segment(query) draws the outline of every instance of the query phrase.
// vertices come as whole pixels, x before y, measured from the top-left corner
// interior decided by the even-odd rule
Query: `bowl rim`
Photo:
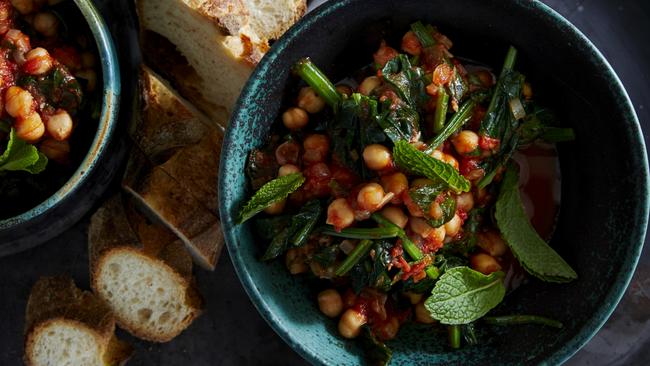
[[[121,84],[117,54],[111,35],[106,24],[91,0],[74,0],[90,29],[97,47],[102,67],[102,76],[103,88],[102,107],[97,130],[93,141],[89,148],[88,152],[78,167],[65,184],[49,197],[28,211],[15,216],[0,220],[0,230],[5,230],[24,223],[53,210],[65,200],[70,197],[83,185],[94,170],[99,160],[106,148],[115,130],[119,108],[121,89]]]
[[[538,0],[523,2],[512,0],[512,4],[534,14],[545,15],[552,19],[556,27],[566,30],[587,50],[596,61],[604,65],[603,76],[612,87],[613,93],[619,97],[619,103],[626,119],[632,122],[632,138],[642,152],[639,157],[644,169],[644,175],[637,177],[641,190],[640,195],[642,197],[641,214],[642,227],[638,229],[637,245],[628,249],[621,267],[601,305],[574,337],[546,358],[544,362],[550,364],[561,364],[568,360],[590,340],[606,322],[623,296],[632,278],[642,250],[646,235],[650,205],[648,189],[649,175],[647,152],[639,121],[632,103],[621,81],[612,67],[595,45],[574,25],[553,9]],[[293,338],[290,330],[279,317],[270,310],[266,301],[260,292],[246,266],[237,247],[238,240],[233,233],[234,220],[226,209],[226,205],[220,202],[220,216],[226,244],[236,273],[246,292],[257,310],[276,333],[295,351],[312,364],[326,365],[325,361],[320,358],[303,344]],[[246,83],[238,99],[225,134],[223,147],[227,146],[233,135],[233,121],[246,119],[242,112],[245,101],[252,98],[256,79],[272,71],[269,67],[283,52],[288,45],[316,22],[341,8],[362,0],[341,0],[326,2],[307,14],[289,29],[271,48],[258,65]],[[219,197],[226,197],[222,193],[228,190],[225,179],[227,162],[234,151],[224,148],[220,157],[219,186]]]

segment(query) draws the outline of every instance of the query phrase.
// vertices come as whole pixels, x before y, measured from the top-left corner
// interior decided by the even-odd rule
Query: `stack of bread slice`
[[[134,142],[123,183],[124,189],[135,198],[144,209],[163,223],[182,240],[198,264],[209,270],[214,269],[223,246],[223,241],[218,214],[217,183],[220,151],[223,134],[221,129],[206,122],[207,118],[179,96],[158,76],[146,67],[142,67],[141,75],[142,114],[134,122],[130,132]]]
[[[33,286],[26,309],[25,344],[24,362],[29,366],[52,365],[72,366],[77,365],[121,365],[132,355],[132,348],[115,337],[115,319],[109,306],[97,296],[89,292],[78,289],[70,277],[43,277]]]

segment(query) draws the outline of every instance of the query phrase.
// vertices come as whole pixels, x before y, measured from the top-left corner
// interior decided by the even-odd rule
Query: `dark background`
[[[306,363],[277,336],[258,314],[246,295],[235,274],[228,256],[225,251],[215,272],[196,271],[197,281],[207,300],[207,308],[203,316],[172,342],[165,344],[154,344],[137,340],[119,330],[119,336],[135,345],[137,351],[128,365],[279,365],[302,365]],[[544,2],[562,14],[586,34],[612,64],[629,93],[642,125],[647,145],[650,119],[650,80],[648,76],[650,61],[650,1],[570,0],[548,0]],[[66,273],[74,277],[80,287],[88,288],[86,242],[86,233],[89,215],[72,229],[42,246],[10,257],[0,258],[0,365],[21,365],[24,309],[30,288],[39,276]],[[593,340],[566,364],[570,365],[650,365],[650,250],[646,247],[629,289],[613,315]],[[138,52],[127,38],[129,29],[134,22],[129,1],[95,0],[110,25],[124,64],[137,57]],[[312,1],[311,7],[323,1]],[[127,101],[123,101],[123,108],[128,108]],[[126,88],[133,84],[123,81]],[[126,8],[114,5],[129,4]]]

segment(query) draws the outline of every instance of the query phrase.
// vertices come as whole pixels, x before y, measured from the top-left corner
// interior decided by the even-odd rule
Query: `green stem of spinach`
[[[556,320],[540,316],[532,315],[510,315],[506,316],[492,316],[484,317],[483,319],[487,324],[496,325],[507,325],[530,324],[536,324],[543,325],[559,329],[563,327],[562,323]]]
[[[331,226],[325,226],[320,232],[323,234],[333,236],[354,239],[374,239],[393,238],[398,236],[399,234],[397,229],[389,227],[373,228],[347,228],[337,231]]]
[[[344,275],[355,265],[364,257],[366,256],[372,247],[373,241],[368,239],[364,239],[358,243],[356,247],[352,250],[348,256],[338,268],[336,269],[335,274],[340,277]]]
[[[449,100],[449,95],[443,87],[439,87],[438,93],[438,97],[436,107],[434,118],[434,124],[433,129],[436,134],[440,133],[443,129],[445,125],[445,121],[447,113]]]
[[[486,116],[494,112],[496,106],[499,93],[496,91],[500,89],[503,82],[503,78],[507,73],[513,69],[517,56],[517,50],[514,46],[510,46],[506,55],[503,66],[501,70],[499,78],[495,87],[495,90],[492,96],[490,103],[486,112]]]
[[[321,96],[325,101],[329,105],[336,110],[340,102],[341,98],[334,85],[316,65],[315,66],[308,56],[299,60],[293,67],[293,71],[315,90],[317,94]]]
[[[448,335],[449,343],[451,348],[456,349],[460,348],[461,344],[461,330],[459,325],[449,325],[448,328]]]
[[[468,121],[472,116],[475,105],[475,100],[469,99],[462,104],[458,111],[451,118],[449,122],[445,125],[443,129],[431,142],[425,152],[425,153],[430,154],[439,146]]]
[[[423,48],[427,48],[435,45],[436,43],[431,34],[425,25],[419,21],[411,24],[411,29],[418,39]]]
[[[421,260],[424,256],[420,249],[409,239],[404,230],[387,219],[383,215],[376,213],[371,215],[371,219],[375,220],[378,224],[383,225],[387,228],[392,228],[397,230],[397,236],[401,239],[403,248],[406,252],[411,258],[411,259],[416,261]],[[429,266],[424,270],[430,278],[434,280],[438,278],[440,274],[438,270],[435,266]]]

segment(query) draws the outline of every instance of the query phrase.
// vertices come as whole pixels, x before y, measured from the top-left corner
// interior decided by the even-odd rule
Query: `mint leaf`
[[[246,221],[272,204],[280,201],[299,188],[304,183],[305,179],[301,173],[294,173],[274,179],[265,184],[254,194],[241,211],[237,222],[240,224]]]
[[[38,151],[36,147],[17,137],[16,134],[15,129],[12,128],[10,132],[9,142],[8,143],[6,149],[0,157],[0,171],[26,171],[33,174],[38,174],[44,170],[48,161],[44,155]]]
[[[571,281],[577,278],[577,274],[536,232],[527,218],[521,199],[518,186],[518,172],[514,166],[510,165],[505,174],[496,204],[495,218],[499,229],[504,239],[524,269],[535,277],[547,282],[557,282],[562,283]]]
[[[396,141],[393,150],[393,156],[398,166],[412,173],[423,176],[437,182],[443,182],[450,189],[456,192],[468,192],[471,187],[470,182],[464,177],[452,166],[444,162],[438,160],[420,151],[404,140]]]
[[[504,272],[495,272],[487,276],[468,267],[454,267],[446,271],[440,278],[432,291],[432,295],[425,301],[425,307],[430,313],[433,318],[444,324],[458,325],[470,323],[482,317],[501,302],[505,294],[505,288],[503,284]]]

